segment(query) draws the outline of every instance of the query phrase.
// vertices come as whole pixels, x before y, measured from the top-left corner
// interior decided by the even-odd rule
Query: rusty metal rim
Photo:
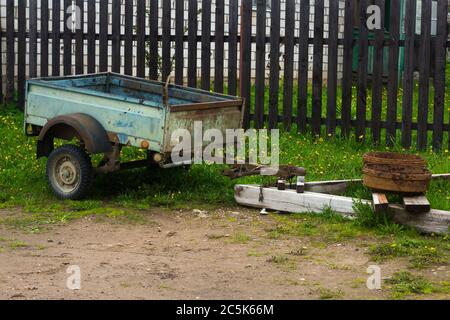
[[[365,168],[363,170],[364,174],[378,178],[382,178],[389,179],[407,181],[425,181],[430,180],[432,176],[432,172],[426,171],[427,172],[421,174],[411,173],[412,174],[406,173],[400,173],[384,172]]]
[[[425,160],[418,156],[409,154],[394,153],[372,152],[364,155],[364,162],[368,164],[376,164],[393,165],[416,166],[425,166],[426,164]]]

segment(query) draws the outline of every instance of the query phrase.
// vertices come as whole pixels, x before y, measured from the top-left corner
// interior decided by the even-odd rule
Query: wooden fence
[[[390,16],[380,30],[369,31],[366,23],[369,0],[329,1],[329,9],[325,10],[325,0],[258,0],[255,7],[253,0],[215,0],[213,13],[211,1],[183,0],[124,0],[102,0],[96,1],[74,0],[6,0],[6,27],[0,34],[7,45],[0,48],[6,59],[6,67],[0,81],[6,81],[5,92],[0,90],[1,98],[11,102],[16,91],[18,106],[22,108],[24,104],[27,60],[29,77],[67,75],[110,71],[154,79],[166,79],[173,70],[176,84],[183,84],[186,77],[188,86],[223,92],[244,97],[247,106],[244,118],[245,126],[276,128],[281,123],[287,131],[295,124],[300,132],[312,131],[314,135],[339,133],[348,136],[354,131],[358,139],[372,138],[375,143],[383,141],[390,145],[401,135],[401,145],[407,148],[415,142],[419,149],[426,149],[430,141],[435,149],[441,149],[450,126],[446,118],[450,105],[445,79],[447,50],[450,46],[447,22],[448,0],[437,0],[437,36],[431,36],[432,0],[423,0],[421,6],[421,33],[416,35],[416,0],[405,0],[404,40],[401,36],[401,1],[374,0],[383,10],[386,3],[390,4]],[[86,26],[72,31],[66,22],[71,13],[66,9],[73,4],[88,11],[81,18],[81,25]],[[338,37],[339,10],[344,10],[344,37]],[[342,80],[338,76],[338,51],[343,51]],[[309,77],[309,46],[313,46],[312,81]],[[373,48],[373,67],[369,78],[369,48]],[[404,70],[399,70],[400,49],[404,50]],[[283,68],[280,72],[280,45],[284,45]],[[227,75],[224,71],[225,43],[227,47]],[[211,47],[214,43],[214,66],[211,65]],[[294,56],[298,54],[298,71],[294,69]],[[198,61],[201,61],[201,77],[197,79]],[[266,32],[266,22],[270,16],[270,33]],[[228,16],[226,34],[224,16],[225,8]],[[280,31],[282,18],[285,22],[284,35]],[[384,62],[389,66],[388,75],[383,72]],[[285,2],[286,10],[280,11],[281,1]],[[357,3],[359,7],[359,15],[354,15]],[[386,33],[384,25],[388,23],[390,32]],[[314,35],[310,31],[310,24],[314,24]],[[202,16],[199,33],[198,15]],[[257,68],[252,78],[252,64]],[[293,28],[298,22],[299,34]],[[323,64],[327,65],[325,81]],[[270,62],[269,71],[266,62],[268,55]],[[358,30],[358,38],[354,37],[354,30]],[[187,46],[187,66],[184,60]],[[324,48],[329,51],[324,60]],[[252,57],[252,51],[256,43],[256,51]],[[266,1],[271,1],[269,12]],[[185,22],[185,9],[189,15]],[[353,63],[357,57],[356,71]],[[253,24],[256,9],[256,25]],[[123,13],[126,20],[120,21]],[[294,80],[294,71],[299,75]],[[329,27],[325,31],[325,20]],[[49,11],[49,1],[53,9]],[[299,46],[297,54],[294,49]]]

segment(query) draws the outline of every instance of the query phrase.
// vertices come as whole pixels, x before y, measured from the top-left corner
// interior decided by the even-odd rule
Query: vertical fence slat
[[[269,85],[270,89],[269,98],[269,128],[273,129],[277,128],[278,124],[278,110],[280,71],[280,4],[280,0],[272,0],[271,9],[271,14],[270,51],[270,81]]]
[[[48,0],[41,0],[41,19],[40,23],[41,27],[40,46],[40,77],[48,77],[49,52],[48,48],[49,44],[49,11]]]
[[[211,82],[211,42],[210,38],[211,32],[211,1],[202,1],[202,39],[201,62],[202,69],[201,76],[201,88],[208,91],[210,90]]]
[[[243,121],[243,125],[246,130],[249,126],[250,122],[251,100],[251,46],[252,24],[252,0],[241,0],[241,30],[240,53],[240,96],[245,100],[245,107]]]
[[[197,39],[198,25],[197,18],[198,12],[198,2],[195,0],[189,0],[188,25],[188,87],[197,87]]]
[[[343,68],[342,91],[341,121],[341,128],[343,136],[347,137],[350,136],[351,129],[352,107],[352,75],[353,53],[353,49],[354,11],[355,9],[353,0],[345,0],[345,7],[344,30]]]
[[[360,0],[360,10],[359,15],[360,19],[359,24],[359,43],[358,66],[358,85],[357,100],[356,123],[356,135],[357,139],[361,139],[365,138],[367,105],[367,90],[368,68],[368,30],[366,22],[367,0]]]
[[[399,78],[399,51],[400,29],[400,1],[391,1],[390,35],[391,42],[389,48],[389,67],[388,84],[387,109],[386,132],[386,141],[387,145],[391,146],[395,143],[397,128],[396,130],[397,117]]]
[[[18,101],[18,105],[19,109],[23,110],[24,108],[25,83],[26,71],[26,0],[19,0],[18,3],[18,57],[17,66],[18,70],[17,81]]]
[[[324,14],[324,0],[315,0],[314,23],[314,50],[313,73],[313,87],[312,110],[312,131],[314,135],[319,135],[321,130],[322,104],[323,58],[323,48]]]
[[[64,0],[64,26],[63,43],[64,47],[63,60],[63,69],[64,75],[72,75],[72,30],[69,28],[68,23],[69,18],[71,18],[72,14],[71,8],[72,4],[72,0]]]
[[[137,55],[137,77],[145,78],[145,70],[146,66],[145,53],[145,8],[146,10],[145,4],[145,0],[137,0],[137,5],[136,12],[137,10],[136,21],[136,27],[137,41],[136,45]],[[150,20],[154,19],[154,6],[152,5],[154,1],[152,1],[150,10],[151,14]],[[150,47],[150,61],[158,60],[153,58],[152,53],[153,53]],[[150,74],[151,78],[154,79],[154,74]],[[151,66],[149,70],[152,70]]]
[[[5,101],[4,102],[3,85],[3,45],[2,46],[3,38],[1,31],[0,33],[0,103],[3,105]],[[2,18],[0,15],[0,25],[2,25]]]
[[[443,133],[444,111],[446,105],[449,105],[445,103],[446,87],[445,80],[446,64],[446,43],[448,35],[447,21],[448,5],[447,0],[438,0],[437,34],[435,42],[435,77],[434,81],[435,93],[434,101],[433,142],[433,147],[436,151],[441,148],[443,143]],[[450,147],[450,122],[449,124],[449,149]]]
[[[256,59],[255,82],[255,127],[259,129],[263,128],[264,124],[265,84],[265,48],[266,26],[266,0],[259,0],[257,3],[256,36]]]
[[[29,0],[29,78],[37,78],[37,24],[38,20],[37,15],[37,0]]]
[[[224,89],[224,35],[224,0],[216,0],[216,12],[215,47],[215,64],[214,87],[214,91],[219,93],[223,93]]]
[[[285,130],[290,131],[292,122],[292,115],[293,107],[292,109],[293,97],[293,71],[294,49],[295,16],[295,0],[286,0],[286,15],[285,38],[285,54],[284,77],[284,89],[283,108],[283,112],[284,124]]]
[[[121,0],[113,0],[112,3],[112,71],[120,74],[121,60],[121,42],[120,38],[121,28]]]
[[[184,0],[176,0],[176,22],[175,45],[175,83],[179,85],[183,85],[184,71],[184,38],[183,40],[184,34]]]
[[[75,40],[76,47],[75,60],[75,74],[84,74],[84,11],[85,13],[84,6],[84,0],[76,0],[76,4],[79,9],[80,7],[81,13],[80,17],[76,17],[77,21],[76,25]]]
[[[150,56],[149,65],[149,71],[150,79],[157,80],[158,78],[158,61],[159,57],[158,52],[158,19],[159,15],[158,10],[158,0],[150,0],[150,10],[149,25],[150,29],[149,52]],[[143,65],[145,65],[145,48],[141,48],[145,46],[145,16],[142,15],[143,33],[139,35],[139,41],[143,43],[139,45],[141,53],[144,57],[140,59],[143,60]],[[142,10],[145,11],[145,0],[144,3],[140,3],[138,10]],[[145,66],[142,67],[142,77],[146,76],[145,75]]]
[[[171,72],[171,38],[170,40],[171,32],[171,1],[163,1],[162,6],[163,11],[162,16],[163,20],[162,21],[162,81],[166,81],[169,76]]]
[[[419,79],[419,96],[418,115],[417,120],[418,124],[417,135],[417,146],[418,150],[424,150],[427,148],[428,132],[428,119],[429,97],[430,58],[431,44],[430,42],[431,28],[431,12],[432,0],[422,0],[421,32],[419,55],[419,61],[422,61],[419,65],[420,78]]]
[[[87,67],[88,73],[96,73],[96,41],[95,37],[96,31],[96,3],[93,1],[88,1],[88,28],[87,43],[88,57],[87,61],[88,65]]]
[[[310,0],[305,0],[300,2],[300,19],[299,42],[299,59],[298,82],[298,118],[297,123],[299,132],[306,133],[307,121],[307,115],[308,107],[307,109],[308,88],[309,58],[308,54],[309,44],[309,27],[310,5]]]
[[[53,0],[52,5],[52,76],[60,76],[60,21],[61,15],[60,0]]]
[[[329,33],[328,56],[328,77],[327,100],[327,120],[326,125],[328,134],[334,134],[336,129],[336,122],[337,114],[336,116],[337,105],[336,101],[337,95],[337,74],[338,52],[338,27],[339,1],[330,1],[329,14]]]
[[[416,0],[406,0],[405,25],[406,36],[405,43],[405,57],[404,76],[403,89],[402,122],[402,146],[406,148],[411,147],[412,135],[412,112],[414,88],[414,52],[416,12]]]
[[[125,31],[124,38],[124,73],[127,75],[132,75],[133,71],[133,24],[134,8],[132,0],[125,0],[125,28],[124,33]]]
[[[229,30],[228,61],[228,94],[235,96],[237,93],[237,47],[238,25],[238,0],[230,0],[229,9]]]
[[[100,22],[99,29],[100,34],[99,35],[99,71],[104,72],[108,71],[108,0],[100,0],[99,15]]]
[[[7,76],[6,101],[9,102],[14,98],[15,76],[15,49],[14,26],[14,19],[15,21],[14,12],[14,0],[8,0],[7,3],[7,32],[6,36],[7,46],[7,63],[6,68]]]
[[[383,77],[383,70],[384,38],[385,29],[384,26],[384,14],[380,18],[381,25],[380,29],[375,30],[375,35],[374,58],[373,69],[372,92],[372,119],[371,124],[372,138],[374,143],[377,144],[380,142],[381,136],[381,121],[382,111]],[[385,12],[384,0],[376,0],[375,3],[377,5],[381,8],[381,12]]]

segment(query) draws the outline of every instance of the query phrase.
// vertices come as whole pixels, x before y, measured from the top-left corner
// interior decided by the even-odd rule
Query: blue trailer
[[[166,168],[187,164],[185,163],[173,163],[170,156],[172,149],[178,141],[171,141],[172,131],[182,128],[193,132],[194,122],[201,121],[204,130],[211,129],[218,129],[225,133],[226,129],[237,129],[242,128],[243,102],[240,98],[164,83],[110,73],[101,73],[90,75],[34,79],[27,81],[24,124],[26,135],[38,137],[37,148],[37,158],[48,157],[47,168],[47,177],[50,185],[56,196],[62,199],[79,199],[85,197],[91,184],[94,172],[107,173],[123,169],[147,166],[158,166]],[[137,147],[146,150],[148,155],[146,160],[127,163],[120,163],[120,153],[123,146]],[[66,141],[78,141],[78,144],[70,144],[54,149],[54,139],[62,139]],[[90,155],[103,154],[103,160],[93,169]]]

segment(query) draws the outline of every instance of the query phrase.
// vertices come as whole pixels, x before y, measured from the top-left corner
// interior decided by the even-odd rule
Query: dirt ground
[[[0,252],[0,299],[383,299],[389,297],[388,292],[381,290],[370,291],[366,285],[367,275],[366,270],[371,263],[359,240],[323,246],[312,245],[309,240],[296,237],[280,239],[271,239],[266,236],[266,230],[276,223],[273,216],[260,216],[258,211],[243,209],[216,210],[210,213],[155,209],[144,213],[150,218],[148,223],[135,225],[97,221],[92,217],[61,225],[51,227],[48,231],[32,234],[0,226],[0,236],[3,242]],[[68,268],[74,265],[79,266],[81,271],[81,290],[69,290],[66,286]],[[380,265],[384,277],[405,268],[406,262],[395,260]],[[449,271],[444,268],[433,276],[440,278],[449,278]]]

